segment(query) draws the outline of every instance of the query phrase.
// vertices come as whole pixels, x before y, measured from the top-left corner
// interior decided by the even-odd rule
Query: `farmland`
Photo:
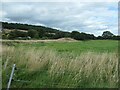
[[[64,41],[65,42],[59,41],[52,41],[42,42],[44,41],[36,42],[26,42],[28,43],[22,42],[17,42],[10,40],[12,41],[5,41],[3,42],[2,51],[2,63],[3,69],[2,73],[3,77],[3,87],[6,88],[7,84],[13,64],[15,63],[17,68],[15,72],[14,78],[11,85],[12,88],[47,88],[45,87],[52,88],[67,88],[71,87],[76,88],[106,88],[113,88],[118,87],[118,41],[114,40],[102,40],[74,41],[70,42]],[[4,66],[7,61],[7,67],[5,68]],[[22,82],[24,81],[22,80],[26,81],[28,82]],[[16,80],[21,80],[21,83],[20,81]]]

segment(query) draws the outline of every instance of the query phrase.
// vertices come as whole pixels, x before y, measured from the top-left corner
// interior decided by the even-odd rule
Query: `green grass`
[[[46,42],[38,43],[26,44],[28,43],[24,44],[18,44],[17,46],[33,47],[34,47],[38,48],[36,49],[43,48],[45,47],[46,49],[49,48],[53,49],[59,52],[66,52],[64,53],[68,52],[72,52],[76,54],[78,53],[78,54],[82,52],[92,51],[95,52],[113,52],[118,51],[118,41],[112,40],[114,41],[110,40],[97,40],[93,41],[88,41],[72,42]]]
[[[68,87],[79,88],[113,88],[118,86],[118,70],[117,72],[118,66],[118,41],[108,40],[96,40],[94,41],[90,41],[70,42],[54,42],[24,43],[13,43],[13,46],[9,46],[3,45],[2,58],[2,62],[3,68],[4,70],[4,65],[7,59],[9,59],[8,62],[7,68],[2,72],[3,78],[3,87],[6,87],[7,83],[12,67],[13,64],[16,63],[18,70],[15,71],[15,74],[14,79],[18,79],[32,81],[30,82],[19,82],[13,81],[11,87],[16,88],[14,87],[21,88],[30,88],[28,87],[35,88],[45,88],[50,87],[50,88],[54,87],[59,88],[70,88]]]

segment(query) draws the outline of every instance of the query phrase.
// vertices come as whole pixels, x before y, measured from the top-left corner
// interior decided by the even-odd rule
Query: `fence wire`
[[[23,80],[22,77],[21,78],[18,74],[22,75],[23,73],[23,75],[27,73],[29,72],[27,71],[38,72],[36,73],[45,72],[48,74],[49,74],[49,70],[46,70],[42,69],[38,70],[38,71],[27,68],[28,69],[23,69],[19,67],[20,68],[16,68],[14,74],[12,81],[12,82],[24,84],[25,83],[29,84],[33,82],[32,80],[28,80],[24,78]],[[48,83],[44,83],[45,80],[42,81],[41,82],[40,80],[39,85],[44,86],[48,87],[46,86],[51,87],[62,87],[73,88],[78,86],[75,84],[70,83],[72,84],[66,84],[64,83],[65,84],[61,83],[57,82],[59,83],[54,83],[51,81],[48,82],[50,83],[46,82]],[[76,75],[72,73],[67,73],[66,72],[66,76],[68,74],[69,76],[72,75]],[[10,72],[6,73],[7,78],[8,78],[10,73],[8,73]],[[61,72],[57,72],[54,74],[61,74]],[[50,77],[53,78],[55,77]],[[63,73],[63,75],[64,75],[64,74]],[[37,82],[36,81],[36,83],[37,83]]]

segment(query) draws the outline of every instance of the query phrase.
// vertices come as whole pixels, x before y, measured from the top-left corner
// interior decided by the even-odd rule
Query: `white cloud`
[[[116,30],[118,18],[117,9],[117,3],[109,3],[101,2],[97,3],[93,2],[85,2],[87,3],[81,2],[46,2],[36,3],[24,2],[20,3],[16,2],[18,3],[3,3],[3,12],[6,14],[3,14],[3,21],[16,22],[27,23],[29,24],[42,25],[56,28],[61,30],[68,31],[76,30],[81,32],[92,33],[96,35],[101,35],[101,31],[102,32],[105,30],[110,30],[115,34],[117,34],[117,28]]]

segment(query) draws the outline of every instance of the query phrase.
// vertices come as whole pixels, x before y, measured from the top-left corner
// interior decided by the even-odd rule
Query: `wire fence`
[[[72,88],[77,87],[75,83],[74,85],[72,82],[69,84],[62,82],[64,83],[59,82],[59,81],[56,83],[52,81],[52,78],[55,78],[53,77],[51,77],[51,81],[50,81],[46,83],[45,84],[46,80],[45,82],[46,78],[45,80],[43,78],[42,80],[42,75],[40,73],[42,72],[44,72],[49,75],[49,72],[51,71],[43,69],[36,71],[35,69],[35,71],[31,69],[25,68],[27,69],[19,68],[16,67],[12,78],[12,84],[17,83],[23,84],[27,83],[25,84],[29,84],[33,83],[33,79],[32,81],[29,77],[30,76],[32,75],[29,75],[28,78],[22,77],[23,76],[26,74],[28,74],[28,71],[35,72],[39,73],[39,74],[39,78],[41,75],[41,82],[40,80],[39,85],[45,87],[43,86],[48,87],[46,86],[51,87],[63,87]],[[9,78],[10,76],[10,72],[6,72],[6,77]],[[76,74],[70,73],[69,74],[68,72],[68,76],[72,76]],[[56,75],[62,74],[60,72],[56,72]],[[65,74],[63,73],[62,73],[63,75]],[[65,73],[66,74],[67,76],[67,73]],[[36,83],[38,83],[37,81]]]

